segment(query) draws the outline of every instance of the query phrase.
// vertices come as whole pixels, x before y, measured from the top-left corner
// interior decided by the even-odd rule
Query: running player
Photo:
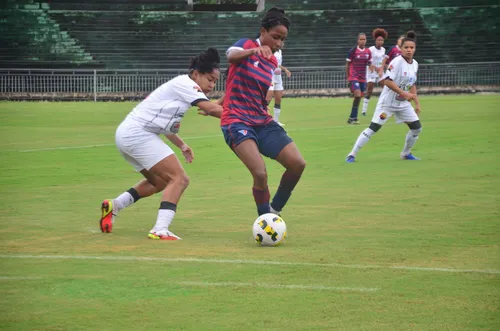
[[[282,78],[282,71],[284,71],[289,79],[291,72],[287,68],[282,65],[282,51],[281,49],[274,53],[274,55],[278,62],[278,67],[274,70],[273,80],[272,84],[268,91],[266,99],[269,104],[274,95],[274,106],[273,119],[281,126],[285,125],[279,121],[281,110],[281,102],[284,88]]]
[[[346,60],[346,74],[351,92],[353,93],[354,97],[353,103],[350,115],[347,122],[349,124],[359,124],[358,117],[358,109],[361,98],[366,88],[367,65],[373,71],[373,67],[371,64],[371,53],[369,49],[365,48],[366,42],[366,35],[363,33],[359,33],[357,40],[357,46],[353,47],[348,53]]]
[[[400,155],[401,159],[408,160],[421,160],[410,153],[422,129],[418,115],[420,112],[420,106],[417,94],[417,89],[415,84],[417,79],[418,63],[413,57],[416,47],[416,35],[414,31],[409,31],[406,36],[402,41],[402,56],[396,57],[391,63],[386,73],[383,77],[385,84],[379,100],[369,128],[365,129],[359,136],[352,150],[345,160],[349,163],[355,162],[355,158],[358,152],[392,115],[396,116],[397,123],[405,122],[408,126],[409,130],[406,136],[403,150]],[[414,101],[415,105],[415,110],[411,105],[410,101]]]
[[[136,170],[142,174],[145,178],[134,186],[114,199],[107,199],[102,202],[101,207],[102,215],[100,221],[101,232],[111,232],[117,214],[123,209],[129,206],[141,198],[147,197],[159,192],[163,192],[156,223],[147,236],[151,239],[172,240],[182,239],[168,229],[176,212],[178,202],[189,183],[189,179],[173,150],[160,139],[160,134],[164,134],[168,140],[179,148],[188,163],[192,162],[194,158],[193,150],[176,134],[179,130],[181,121],[186,111],[192,106],[197,106],[208,114],[216,116],[222,112],[221,106],[209,101],[205,94],[212,91],[220,74],[218,65],[220,61],[217,49],[210,48],[190,60],[189,74],[178,76],[160,86],[132,110],[116,130],[116,144],[121,154]]]
[[[253,195],[259,215],[271,212],[279,215],[289,199],[305,168],[306,164],[297,147],[285,130],[268,114],[266,97],[268,90],[271,85],[273,73],[278,66],[277,60],[273,54],[281,48],[289,30],[290,22],[281,8],[273,7],[266,14],[261,23],[259,39],[241,39],[226,51],[230,65],[226,85],[226,91],[223,104],[224,109],[221,118],[221,128],[226,142],[233,151],[245,165],[252,175],[253,179]],[[286,170],[282,176],[280,184],[271,202],[266,167],[262,155],[278,161]]]
[[[385,40],[388,34],[386,30],[379,28],[372,30],[372,36],[375,41],[375,45],[369,48],[372,56],[372,62],[374,66],[374,70],[367,69],[367,91],[365,95],[364,100],[362,111],[362,115],[366,116],[367,111],[370,98],[372,94],[374,86],[378,83],[384,72],[379,69],[382,67],[382,62],[385,56],[385,49],[383,46]]]

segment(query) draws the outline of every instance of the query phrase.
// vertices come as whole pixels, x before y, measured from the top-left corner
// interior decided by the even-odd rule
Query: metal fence
[[[100,70],[0,69],[0,99],[21,99],[36,96],[40,98],[61,98],[95,100],[115,98],[129,99],[142,97],[163,83],[178,75],[188,73],[182,70],[115,70],[111,71]],[[500,86],[500,62],[477,63],[421,64],[418,73],[418,86],[423,87],[488,86]],[[302,68],[289,68],[292,72],[292,78],[284,78],[284,88],[289,91],[303,91],[302,95],[317,95],[318,90],[346,89],[345,67],[304,67]],[[224,91],[224,79],[219,79],[215,91]]]

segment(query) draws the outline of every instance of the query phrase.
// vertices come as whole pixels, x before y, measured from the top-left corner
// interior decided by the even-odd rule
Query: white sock
[[[360,149],[369,141],[371,137],[375,132],[369,128],[367,128],[360,134],[350,154],[348,155],[356,156]]]
[[[274,110],[274,114],[273,116],[275,121],[278,122],[279,122],[279,118],[281,110],[280,108],[276,108],[275,106]]]
[[[418,138],[418,136],[421,131],[421,129],[412,130],[410,129],[407,134],[406,136],[404,148],[402,153],[403,155],[407,155],[411,153],[411,150]]]
[[[170,209],[159,209],[156,223],[153,229],[154,232],[168,231],[170,225],[174,217],[176,212]]]
[[[121,210],[127,207],[135,202],[133,196],[128,192],[124,192],[119,196],[115,199],[113,201],[113,210],[115,214],[117,213]]]
[[[363,106],[362,111],[362,112],[366,112],[367,110],[370,99],[364,98]]]

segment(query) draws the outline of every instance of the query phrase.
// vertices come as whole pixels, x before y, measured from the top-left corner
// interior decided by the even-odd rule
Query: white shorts
[[[138,172],[144,169],[149,170],[160,161],[174,153],[174,151],[162,140],[158,134],[149,132],[140,127],[140,124],[136,123],[132,120],[125,119],[118,127],[115,134],[116,146],[122,155]]]
[[[269,89],[269,90],[274,91],[284,91],[282,79],[281,73],[280,75],[273,75],[273,83]]]
[[[379,82],[381,78],[376,70],[373,72],[367,70],[367,83],[375,83],[375,84]]]
[[[419,120],[419,118],[411,104],[406,105],[408,106],[398,108],[390,107],[377,106],[373,115],[372,122],[382,125],[387,122],[392,115],[394,115],[396,119],[396,123],[401,123],[406,122],[410,123]]]

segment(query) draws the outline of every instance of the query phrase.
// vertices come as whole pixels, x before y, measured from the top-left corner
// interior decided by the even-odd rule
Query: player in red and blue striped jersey
[[[221,115],[221,128],[226,142],[233,151],[245,165],[253,176],[253,194],[259,215],[271,212],[279,214],[289,199],[305,168],[306,164],[296,145],[281,126],[269,115],[266,95],[272,83],[273,73],[278,66],[278,62],[273,53],[280,50],[287,35],[290,23],[282,8],[273,7],[266,14],[261,23],[260,33],[258,39],[241,39],[228,49],[227,55],[230,65],[226,83],[226,91],[223,103],[223,111]],[[280,184],[271,202],[266,167],[262,155],[278,161],[286,170],[282,176]]]
[[[379,72],[381,76],[384,74],[385,66],[390,64],[393,59],[402,54],[402,52],[401,48],[403,40],[405,37],[405,35],[401,35],[398,39],[396,45],[388,49],[386,54],[383,60],[382,59],[382,64],[380,68],[379,67],[380,72]]]
[[[369,49],[365,47],[366,43],[366,35],[363,33],[359,33],[357,41],[357,46],[353,47],[348,53],[346,60],[346,74],[349,84],[350,89],[354,96],[354,100],[349,118],[347,122],[349,124],[360,124],[357,117],[359,104],[364,92],[366,88],[367,70],[368,65],[372,71],[373,67],[371,64],[372,55]]]

